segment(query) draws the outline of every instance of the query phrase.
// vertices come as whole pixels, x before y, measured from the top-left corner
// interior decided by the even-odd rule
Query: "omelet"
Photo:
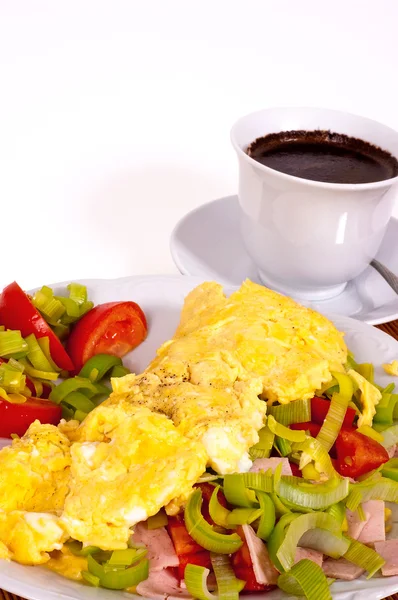
[[[193,486],[205,469],[207,460],[205,448],[199,443],[180,434],[171,420],[146,408],[122,402],[116,405],[100,406],[90,414],[76,433],[78,440],[71,447],[71,475],[68,494],[65,500],[61,521],[72,538],[103,549],[117,549],[126,548],[131,526],[155,514],[164,506],[170,505],[177,510],[190,494]]]
[[[251,465],[248,449],[258,442],[258,432],[263,426],[268,403],[278,402],[285,404],[300,398],[310,398],[331,376],[332,371],[344,371],[347,353],[342,334],[323,316],[263,287],[247,281],[230,298],[226,298],[220,285],[213,283],[202,284],[187,296],[175,336],[163,345],[144,373],[113,380],[113,392],[108,400],[93,410],[82,423],[64,421],[57,427],[34,423],[24,437],[0,452],[0,555],[27,564],[41,564],[49,560],[52,567],[67,572],[68,555],[63,544],[69,537],[105,549],[124,549],[134,526],[165,507],[168,514],[176,514],[185,503],[198,479],[208,465],[220,474],[248,470]]]

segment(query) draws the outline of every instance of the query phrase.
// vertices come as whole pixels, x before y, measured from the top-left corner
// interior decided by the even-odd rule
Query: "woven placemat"
[[[384,331],[392,336],[396,339],[398,339],[398,320],[377,326],[380,329]],[[25,600],[14,594],[9,593],[3,590],[0,590],[0,600]],[[398,594],[391,595],[393,596],[389,596],[384,600],[398,600]],[[249,599],[251,596],[245,596]]]

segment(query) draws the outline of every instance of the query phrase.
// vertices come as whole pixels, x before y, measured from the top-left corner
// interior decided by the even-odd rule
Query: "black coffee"
[[[265,136],[257,139],[251,143],[247,150],[247,154],[257,161],[275,170],[294,176],[319,182],[338,183],[368,183],[386,180],[398,176],[398,160],[388,152],[363,140],[327,131],[317,130],[315,131],[286,131]]]

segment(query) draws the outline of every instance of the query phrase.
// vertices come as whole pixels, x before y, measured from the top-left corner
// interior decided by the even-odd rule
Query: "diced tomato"
[[[260,584],[257,581],[254,573],[253,566],[249,550],[242,527],[238,527],[236,531],[240,536],[243,542],[243,544],[239,550],[231,556],[231,563],[236,577],[246,582],[243,591],[247,592],[260,591],[269,591],[275,588],[275,586]]]
[[[112,302],[99,305],[93,308],[75,324],[67,341],[67,350],[74,364],[75,369],[77,373],[86,361],[93,356],[102,353],[122,357],[137,346],[147,337],[147,324],[145,316],[141,308],[134,302],[128,301],[126,302]]]
[[[322,425],[325,419],[329,409],[330,405],[330,401],[324,398],[316,397],[311,399],[311,418],[312,422],[317,424]],[[348,407],[344,418],[343,425],[345,427],[352,427],[356,413],[356,412],[352,407]]]
[[[302,474],[297,464],[289,461],[290,466],[292,471],[293,476],[300,477],[302,477]]]
[[[187,564],[192,564],[200,566],[211,569],[211,564],[210,553],[206,550],[192,554],[187,554],[179,556],[180,563],[178,569],[178,575],[180,580],[184,579],[185,568]]]
[[[176,553],[180,559],[181,556],[203,552],[203,548],[193,540],[193,539],[189,534],[185,525],[184,520],[182,515],[176,515],[176,516],[168,518],[168,527],[167,525],[168,532],[172,540]]]
[[[60,369],[70,371],[74,368],[71,360],[59,339],[54,333],[50,327],[34,306],[27,295],[15,281],[9,285],[5,287],[0,295],[0,324],[5,326],[8,329],[21,331],[23,337],[33,334],[39,339],[43,337],[49,337],[50,354],[53,360]]]
[[[300,430],[309,431],[312,437],[316,437],[318,434],[321,428],[320,424],[309,422],[304,422],[302,423],[295,423],[290,425],[290,428],[294,430]]]
[[[20,436],[24,435],[30,424],[37,419],[43,424],[50,424],[57,425],[60,421],[62,412],[60,406],[49,401],[38,398],[28,398],[26,402],[22,404],[15,404],[0,399],[0,437],[10,438],[12,433]]]
[[[364,435],[353,429],[346,428],[342,428],[336,440],[337,464],[337,470],[342,475],[348,477],[356,478],[377,468],[389,460],[388,452],[376,441]]]

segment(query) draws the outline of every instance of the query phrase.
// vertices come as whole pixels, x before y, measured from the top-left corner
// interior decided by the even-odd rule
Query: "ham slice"
[[[159,571],[168,567],[177,567],[179,564],[179,560],[170,537],[166,529],[162,527],[148,531],[147,524],[142,522],[135,525],[132,537],[132,541],[137,544],[141,543],[145,545],[147,549],[150,566],[150,571]]]
[[[266,472],[267,470],[271,468],[273,472],[274,472],[278,465],[282,462],[282,475],[292,475],[292,471],[291,467],[287,458],[277,457],[270,458],[265,458],[255,459],[251,468],[249,472],[257,472],[262,471]]]
[[[179,582],[172,572],[166,569],[158,571],[151,571],[148,578],[137,585],[136,592],[142,596],[155,600],[171,600],[192,599],[191,595],[184,589],[179,586]]]
[[[358,541],[367,544],[385,540],[385,505],[384,501],[378,500],[371,500],[366,502],[362,505],[366,515],[368,516],[364,526],[358,537]]]
[[[365,521],[361,521],[357,512],[346,511],[346,515],[348,524],[348,535],[354,539],[362,542],[363,543],[371,543],[375,541],[381,541],[385,540],[385,527],[384,506],[384,502],[379,500],[370,500],[363,503],[362,507],[366,518]]]
[[[324,561],[322,567],[324,572],[327,577],[349,581],[353,580],[357,578],[364,573],[364,569],[363,569],[352,563],[343,558],[335,559],[329,558]]]
[[[277,581],[279,574],[271,562],[266,546],[260,538],[256,534],[252,527],[249,525],[243,525],[242,527],[248,547],[252,563],[254,573],[257,583],[267,585],[275,585]]]
[[[374,545],[376,551],[383,557],[386,562],[381,570],[383,576],[391,576],[398,575],[398,540],[396,539],[380,542],[376,542]]]
[[[311,560],[317,564],[322,568],[323,560],[323,554],[316,550],[305,548],[297,547],[295,557],[295,563],[299,562],[300,560],[307,559]]]

